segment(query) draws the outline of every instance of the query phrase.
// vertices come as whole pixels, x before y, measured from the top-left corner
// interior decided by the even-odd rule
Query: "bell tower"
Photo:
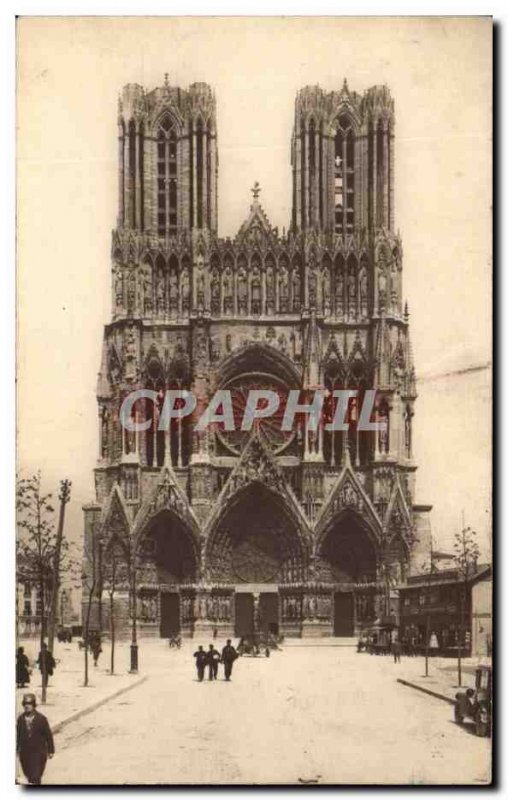
[[[298,92],[295,105],[295,118],[292,141],[293,194],[293,227],[302,231],[315,230],[347,235],[366,229],[373,230],[380,228],[393,230],[393,166],[394,104],[387,87],[372,87],[361,96],[349,90],[345,79],[341,91],[325,92],[318,86],[306,87]]]
[[[194,83],[186,90],[169,86],[167,74],[164,85],[148,93],[139,84],[127,84],[120,93],[118,117],[119,165],[119,191],[118,228],[141,232],[148,232],[161,238],[172,237],[182,230],[206,230],[215,232],[217,228],[217,144],[215,98],[210,87],[204,83]]]

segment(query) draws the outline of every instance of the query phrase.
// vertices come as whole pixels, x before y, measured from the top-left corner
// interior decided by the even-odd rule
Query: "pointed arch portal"
[[[353,512],[346,511],[330,527],[321,545],[320,553],[327,579],[334,583],[368,583],[376,580],[376,565],[377,561],[376,550],[372,537],[368,532],[366,524]]]
[[[321,578],[335,585],[333,608],[333,633],[337,636],[353,636],[358,629],[374,620],[376,615],[375,605],[376,585],[378,566],[378,550],[374,537],[367,524],[359,514],[348,510],[333,521],[322,541],[318,554],[318,568]]]
[[[234,584],[243,583],[290,583],[304,580],[306,560],[305,547],[294,522],[274,494],[261,484],[253,483],[234,497],[231,505],[222,516],[210,537],[207,552],[207,567],[210,580]]]
[[[181,520],[168,510],[162,510],[151,519],[148,524],[140,545],[140,555],[142,563],[142,578],[146,582],[167,585],[179,584],[196,580],[198,575],[198,560],[191,534]]]

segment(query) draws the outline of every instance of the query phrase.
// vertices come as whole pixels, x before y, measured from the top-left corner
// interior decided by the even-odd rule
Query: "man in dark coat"
[[[44,674],[44,669],[46,672],[46,679],[49,684],[49,677],[53,675],[53,671],[56,665],[56,663],[51,652],[47,648],[47,644],[43,641],[41,652],[40,650],[36,663],[38,664],[42,677]]]
[[[198,649],[194,654],[194,659],[195,657],[198,679],[200,681],[202,681],[204,676],[205,667],[208,661],[208,657],[206,652],[204,650],[201,644]]]
[[[230,681],[232,670],[233,664],[236,659],[238,655],[235,649],[231,644],[231,640],[228,639],[225,647],[223,648],[221,660],[224,665],[224,673],[226,681]]]
[[[30,785],[40,785],[48,757],[52,758],[55,752],[53,738],[47,718],[43,715],[36,711],[36,700],[34,694],[25,694],[22,703],[24,711],[17,719],[17,751],[23,772]]]
[[[28,657],[25,655],[23,647],[18,647],[16,655],[16,682],[18,688],[24,688],[27,683],[30,683],[29,662]]]
[[[209,650],[207,653],[207,661],[209,669],[209,680],[213,680],[217,679],[218,669],[218,665],[221,659],[220,653],[214,648],[213,644],[209,644]]]

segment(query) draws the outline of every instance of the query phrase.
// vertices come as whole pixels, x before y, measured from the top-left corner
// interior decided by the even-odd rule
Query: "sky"
[[[248,214],[254,180],[262,184],[261,202],[272,224],[281,228],[289,224],[291,192],[290,145],[296,90],[315,83],[327,90],[340,89],[346,76],[350,89],[360,93],[373,84],[388,84],[395,101],[395,221],[403,240],[404,292],[410,308],[412,341],[419,382],[414,426],[418,501],[433,504],[432,526],[438,545],[449,547],[463,517],[477,530],[484,555],[489,556],[491,463],[491,26],[488,18],[145,18],[54,18],[18,20],[17,195],[18,243],[18,469],[25,474],[41,468],[46,486],[57,493],[59,480],[66,477],[74,482],[67,518],[68,530],[76,539],[82,534],[82,504],[93,500],[93,469],[98,450],[98,424],[95,392],[104,324],[110,319],[110,247],[117,210],[117,98],[123,84],[137,82],[150,90],[165,80],[183,87],[206,80],[216,92],[219,157],[219,235],[234,235]]]

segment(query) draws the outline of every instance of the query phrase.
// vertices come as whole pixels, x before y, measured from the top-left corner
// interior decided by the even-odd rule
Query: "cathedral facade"
[[[132,83],[121,92],[118,116],[118,221],[112,237],[112,319],[105,327],[98,387],[99,458],[95,472],[96,501],[85,507],[85,572],[96,576],[92,590],[101,613],[98,624],[107,627],[107,604],[100,598],[114,580],[116,627],[127,633],[133,623],[145,635],[245,634],[262,629],[294,636],[349,636],[388,612],[390,589],[422,566],[430,545],[429,506],[416,505],[412,433],[416,394],[407,309],[402,296],[403,245],[395,229],[394,188],[395,121],[393,101],[386,87],[374,86],[359,96],[346,85],[332,93],[310,86],[297,93],[291,148],[293,206],[287,232],[274,229],[262,208],[257,183],[245,221],[234,238],[218,237],[217,203],[219,170],[215,97],[209,85],[197,82],[186,90],[166,84],[151,91]],[[334,389],[356,390],[347,409],[347,431],[311,430],[304,418],[290,431],[281,430],[280,414],[259,422],[249,433],[219,425],[197,432],[196,415],[173,420],[167,430],[157,429],[165,390],[191,390],[202,407],[218,389],[230,389],[236,413],[241,413],[249,389],[271,388],[282,397],[290,390],[324,390],[332,414]],[[121,399],[139,387],[154,390],[158,399],[143,401],[144,419],[153,421],[145,431],[132,433],[119,425]],[[380,431],[359,430],[358,407],[366,389],[376,389],[375,418],[385,423]]]

